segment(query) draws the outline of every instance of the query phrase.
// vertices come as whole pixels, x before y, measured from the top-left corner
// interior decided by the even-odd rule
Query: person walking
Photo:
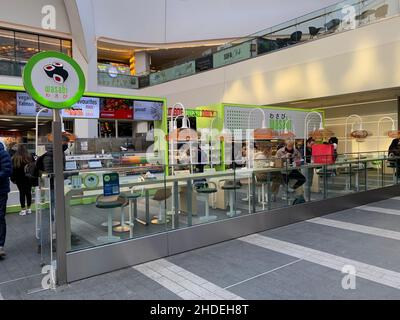
[[[20,216],[26,216],[27,214],[31,214],[32,194],[32,187],[31,183],[29,179],[25,174],[25,166],[35,160],[28,153],[26,148],[23,144],[19,144],[16,152],[12,158],[12,163],[13,173],[11,177],[11,181],[16,184],[19,191],[20,204],[21,208]]]
[[[3,144],[0,141],[0,258],[3,258],[6,254],[4,248],[6,237],[6,221],[5,217],[6,213],[8,194],[10,191],[10,183],[9,179],[12,174],[12,168],[11,159]]]

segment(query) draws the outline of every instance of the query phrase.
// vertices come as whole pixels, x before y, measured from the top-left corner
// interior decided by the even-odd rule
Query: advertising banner
[[[100,114],[100,100],[99,98],[91,97],[83,97],[79,102],[75,104],[72,108],[68,109],[63,109],[62,112],[62,116],[65,118],[79,118],[98,119]]]
[[[146,101],[135,101],[134,104],[134,119],[137,120],[158,121],[162,120],[162,116],[163,110],[162,111],[163,103],[164,102]]]
[[[33,100],[27,93],[23,92],[17,92],[17,115],[26,116],[36,116],[37,113],[42,107]],[[41,112],[41,116],[48,116],[48,117],[52,116],[52,111],[51,109],[43,108],[45,109]]]
[[[0,115],[6,115],[15,116],[16,114],[16,103],[17,105],[15,92],[4,91],[0,91]]]
[[[60,112],[63,118],[86,118],[95,119],[99,118],[99,113],[100,98],[82,97],[79,102],[75,104],[69,109],[64,109]],[[37,113],[42,107],[33,100],[27,93],[23,92],[17,92],[17,115],[26,116],[30,116],[34,117]],[[40,115],[41,116],[48,117],[52,116],[52,110],[50,109],[44,108]]]
[[[218,52],[213,55],[213,60],[214,68],[215,68],[231,64],[242,60],[249,59],[251,56],[251,42],[245,42],[245,43],[238,45],[222,50]]]
[[[111,119],[133,119],[133,100],[126,99],[112,98],[101,98],[100,118]]]

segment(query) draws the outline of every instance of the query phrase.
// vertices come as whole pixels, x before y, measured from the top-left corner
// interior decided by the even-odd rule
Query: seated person
[[[304,176],[299,170],[295,169],[289,169],[282,172],[282,177],[285,182],[289,187],[289,191],[294,191],[296,194],[296,198],[293,204],[305,202],[302,185],[307,181]],[[297,166],[301,165],[302,156],[300,152],[295,148],[295,142],[292,140],[287,140],[284,147],[278,150],[276,157],[280,159],[284,162],[286,168],[294,165]],[[291,180],[295,180],[294,186],[290,187],[289,183]]]
[[[390,146],[389,147],[388,152],[388,156],[391,157],[400,157],[400,139],[396,138],[397,139],[393,139]],[[399,177],[400,177],[400,161],[399,159],[395,159],[391,161],[390,162],[392,167],[396,168],[396,176]]]
[[[270,163],[272,158],[272,145],[268,141],[264,143],[259,143],[254,158],[254,169],[266,168],[270,167]],[[276,197],[279,192],[280,185],[282,184],[282,176],[280,172],[271,172],[270,178],[272,182],[271,193],[272,191],[272,201],[276,201]],[[267,173],[256,173],[257,182],[262,182],[267,181],[268,177]]]

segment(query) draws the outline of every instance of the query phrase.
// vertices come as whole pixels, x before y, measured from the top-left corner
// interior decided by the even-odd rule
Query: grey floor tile
[[[400,243],[399,241],[336,228],[316,224],[307,222],[302,222],[296,224],[277,229],[264,232],[261,235],[296,244],[325,252],[387,269],[400,272],[400,255],[398,250]]]
[[[246,299],[252,299],[256,300],[265,299],[285,299],[315,299],[319,300],[332,299],[400,299],[400,291],[395,289],[371,282],[361,278],[356,278],[356,290],[344,290],[341,285],[342,280],[344,275],[338,271],[304,261],[297,263],[228,289],[232,292]]]
[[[286,264],[295,260],[295,258],[245,243],[241,241],[235,240],[181,254],[167,259],[171,262],[211,282],[223,287],[233,284],[253,276]]]

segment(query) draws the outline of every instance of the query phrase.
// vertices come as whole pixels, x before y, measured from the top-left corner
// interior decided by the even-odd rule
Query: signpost
[[[63,165],[64,161],[62,133],[62,124],[59,110],[70,108],[80,100],[83,95],[86,85],[84,73],[78,64],[70,57],[62,53],[49,51],[36,54],[29,60],[24,69],[23,78],[24,87],[33,100],[45,107],[53,110],[53,123],[52,127],[53,145],[53,168],[54,170],[52,178],[54,185],[54,207],[57,239],[56,243],[57,261],[57,281],[59,285],[67,284],[66,259],[66,225],[65,212],[64,189],[64,170]]]

